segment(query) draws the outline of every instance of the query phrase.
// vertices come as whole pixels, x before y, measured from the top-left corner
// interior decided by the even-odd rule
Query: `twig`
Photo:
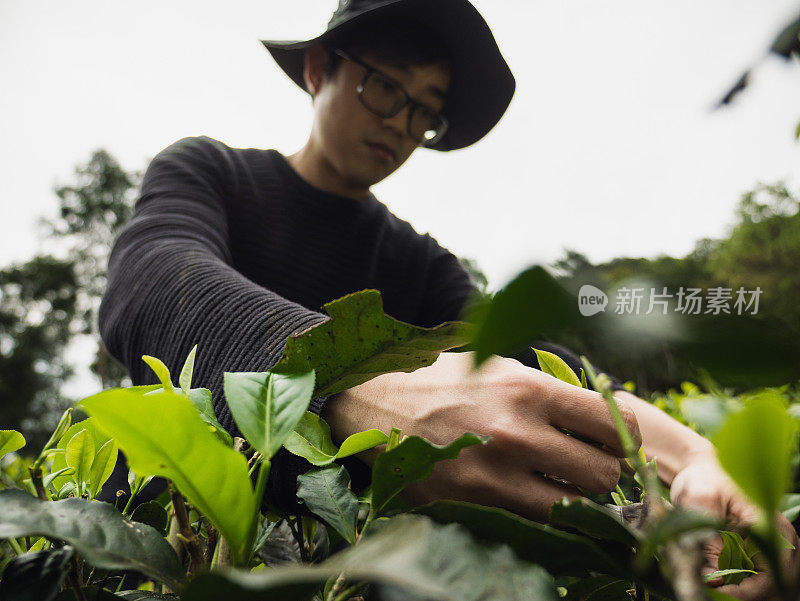
[[[43,501],[49,501],[46,491],[43,484],[42,473],[41,468],[32,466],[28,468],[31,476],[32,483],[39,499]]]
[[[212,562],[214,553],[219,537],[218,531],[210,524],[206,522],[207,542],[204,554],[204,562],[206,566],[210,566]]]
[[[304,563],[308,563],[309,559],[307,551],[305,547],[305,542],[304,538],[301,533],[296,526],[296,522],[290,519],[287,519],[287,523],[297,543],[298,543],[301,560]]]
[[[78,574],[78,565],[76,560],[73,556],[72,569],[68,570],[68,577],[76,597],[77,601],[87,601],[86,597],[80,583],[80,580]]]
[[[325,601],[334,601],[338,599],[339,595],[344,589],[346,583],[345,574],[343,571],[339,575],[333,585],[329,591]]]
[[[173,510],[177,523],[178,528],[177,537],[184,545],[190,557],[190,563],[189,572],[195,574],[204,567],[204,558],[202,549],[199,540],[191,527],[184,499],[180,492],[176,489],[170,480],[169,485],[170,496],[173,504]]]

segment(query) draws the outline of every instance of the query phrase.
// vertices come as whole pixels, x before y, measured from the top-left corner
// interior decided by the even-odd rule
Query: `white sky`
[[[468,149],[449,153],[420,150],[395,174],[373,190],[396,213],[459,254],[477,259],[497,287],[526,264],[554,261],[571,247],[597,261],[622,256],[688,253],[698,238],[725,234],[740,194],[759,182],[783,179],[800,186],[800,144],[792,138],[800,116],[800,64],[770,58],[757,69],[752,85],[730,109],[714,112],[709,109],[748,66],[760,60],[775,35],[800,9],[799,0],[675,0],[669,3],[634,0],[474,0],[491,27],[519,85],[505,118],[486,139]],[[142,168],[157,151],[183,136],[205,134],[239,147],[274,147],[288,154],[303,145],[310,121],[310,101],[275,65],[257,39],[305,39],[322,31],[336,0],[141,1],[137,2],[0,0],[0,200],[2,207],[0,265],[29,256],[37,249],[33,223],[56,207],[54,184],[69,181],[74,165],[87,160],[94,149],[104,146],[128,169]]]

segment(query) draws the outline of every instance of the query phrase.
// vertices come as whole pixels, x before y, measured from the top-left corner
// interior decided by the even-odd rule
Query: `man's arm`
[[[231,264],[226,199],[237,192],[238,184],[229,150],[220,143],[207,138],[186,138],[165,149],[154,158],[146,173],[133,218],[116,239],[110,261],[107,289],[100,310],[100,330],[107,349],[127,367],[135,384],[156,382],[153,375],[141,359],[142,354],[158,356],[176,374],[193,345],[198,344],[193,385],[211,389],[218,420],[232,434],[239,433],[224,399],[222,387],[223,371],[265,371],[277,361],[288,336],[325,320],[325,316],[298,305],[246,279]],[[293,458],[281,454],[271,473],[272,493],[293,500],[295,484],[290,474],[283,479],[282,465],[293,466]],[[117,486],[124,488],[125,477],[122,473]]]

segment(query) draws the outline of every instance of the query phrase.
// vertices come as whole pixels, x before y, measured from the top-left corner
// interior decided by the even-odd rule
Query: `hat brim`
[[[487,134],[500,119],[508,107],[515,90],[515,80],[499,49],[488,25],[472,4],[465,0],[390,0],[381,4],[371,6],[339,24],[335,24],[322,34],[310,40],[296,41],[261,40],[279,66],[301,89],[306,90],[303,74],[304,54],[307,48],[332,36],[363,25],[371,20],[403,16],[417,20],[439,35],[450,53],[452,60],[452,81],[443,113],[449,122],[449,128],[441,140],[430,148],[442,151],[456,150],[475,143]]]

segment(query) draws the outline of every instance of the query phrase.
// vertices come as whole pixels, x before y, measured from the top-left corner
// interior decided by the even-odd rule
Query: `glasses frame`
[[[410,137],[423,147],[433,146],[443,138],[449,127],[449,122],[441,113],[434,111],[429,107],[413,99],[405,90],[401,84],[378,69],[340,49],[336,48],[332,52],[343,59],[351,61],[363,67],[366,71],[364,78],[357,87],[358,96],[362,105],[372,113],[382,118],[391,118],[403,110],[408,105],[412,106],[408,115],[407,126],[407,132]],[[367,81],[374,74],[378,75],[397,87],[404,99],[397,109],[389,113],[376,111],[365,102],[363,95]],[[432,138],[426,140],[417,138],[412,132],[411,126],[414,112],[421,109],[434,114],[442,122],[441,130]]]

